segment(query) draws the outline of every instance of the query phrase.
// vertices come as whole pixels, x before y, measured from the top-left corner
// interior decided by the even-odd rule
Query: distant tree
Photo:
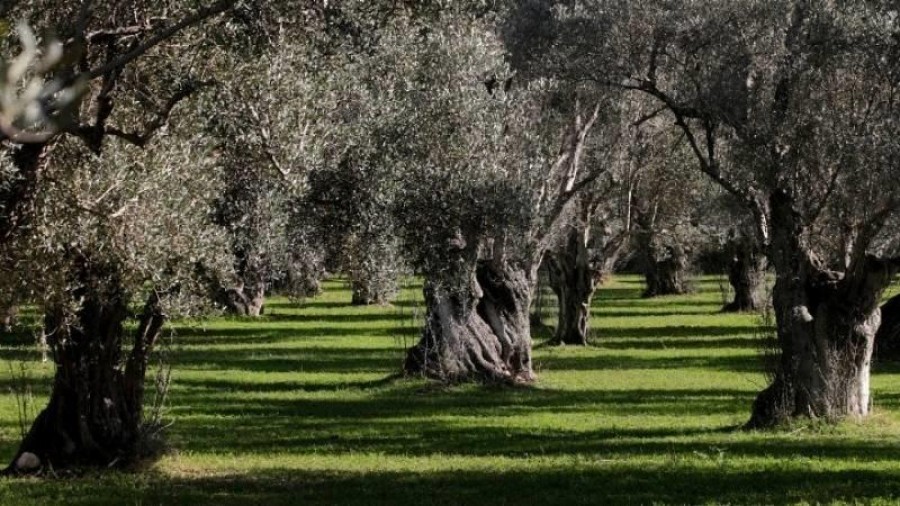
[[[372,118],[361,118],[353,126],[353,131],[342,136],[356,146],[346,149],[334,164],[325,166],[311,175],[307,203],[318,216],[320,241],[326,246],[327,255],[349,278],[352,295],[352,303],[356,305],[383,304],[390,302],[397,292],[399,275],[404,270],[393,207],[396,191],[396,179],[378,152],[377,126],[372,126]],[[371,111],[376,107],[367,106]]]
[[[404,55],[409,67],[395,69],[406,81],[384,83],[383,90],[398,106],[392,113],[384,113],[386,134],[397,141],[384,143],[395,146],[394,163],[403,183],[397,199],[401,234],[414,268],[425,276],[426,324],[421,341],[408,352],[405,370],[449,381],[476,379],[484,381],[532,381],[529,311],[539,264],[564,227],[564,217],[573,197],[608,171],[606,165],[584,167],[580,164],[591,132],[607,128],[606,116],[614,109],[601,98],[592,96],[587,90],[563,89],[548,81],[511,78],[491,17],[453,16],[425,29],[407,28],[385,43],[386,59],[398,48],[417,47],[415,53]]]
[[[637,131],[625,123],[622,127],[621,137],[607,147],[602,145],[603,140],[589,144],[585,163],[605,166],[606,173],[592,184],[585,187],[569,204],[563,217],[562,228],[545,257],[550,285],[556,296],[558,307],[558,321],[552,342],[556,344],[587,345],[593,295],[597,287],[610,277],[616,264],[627,251],[634,230],[633,199],[643,168],[635,163],[631,155],[629,142]],[[623,112],[622,120],[627,122],[627,112]]]
[[[269,286],[274,284],[290,291],[291,281],[303,278],[316,268],[298,261],[308,246],[298,244],[296,231],[290,230],[296,223],[294,206],[306,189],[309,175],[321,158],[324,144],[330,140],[316,119],[328,104],[322,97],[327,93],[314,82],[314,74],[306,68],[316,53],[312,41],[300,38],[295,29],[266,36],[262,41],[256,33],[249,41],[236,36],[225,51],[215,52],[216,73],[224,77],[217,83],[216,96],[221,106],[211,113],[206,125],[209,136],[217,141],[218,160],[224,180],[223,193],[216,202],[216,223],[226,230],[231,239],[235,275],[222,280],[209,273],[213,298],[231,313],[246,316],[260,316]],[[239,72],[244,79],[228,79],[228,73]]]
[[[647,121],[642,126],[642,131],[634,136],[630,154],[642,168],[637,178],[632,195],[632,208],[634,223],[632,251],[645,278],[645,297],[685,294],[691,291],[691,264],[700,238],[698,204],[703,196],[704,182],[687,166],[685,154],[679,139],[670,133],[669,129],[657,121]]]
[[[714,229],[719,235],[728,280],[733,292],[733,299],[722,307],[724,312],[756,312],[764,309],[767,304],[765,290],[767,268],[768,264],[765,253],[755,234],[751,216],[729,193],[713,201],[717,216],[712,219]]]

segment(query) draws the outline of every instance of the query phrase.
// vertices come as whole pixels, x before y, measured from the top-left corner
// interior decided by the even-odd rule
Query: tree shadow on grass
[[[649,455],[665,450],[671,444],[659,439],[714,434],[735,428],[677,427],[605,427],[587,431],[509,426],[505,419],[549,415],[652,417],[679,417],[744,414],[752,399],[752,393],[741,391],[697,390],[670,391],[641,389],[621,391],[563,391],[536,389],[520,392],[475,391],[416,394],[418,385],[381,392],[377,391],[364,398],[351,399],[315,398],[248,398],[239,391],[229,394],[216,393],[230,389],[221,382],[190,381],[190,390],[172,392],[172,412],[180,421],[173,435],[181,449],[192,451],[263,452],[361,452],[406,455],[448,454],[477,456],[506,455],[564,454]],[[696,443],[708,451],[708,444]]]
[[[591,338],[599,343],[605,338],[683,338],[730,336],[755,336],[759,329],[755,326],[698,326],[672,325],[667,326],[625,327],[595,327],[591,332]]]
[[[176,368],[194,368],[218,370],[239,370],[255,372],[376,372],[392,373],[399,369],[403,356],[402,350],[385,348],[333,347],[318,346],[306,348],[270,348],[259,346],[247,349],[177,349],[171,354],[170,363]]]
[[[280,313],[265,315],[259,319],[261,325],[265,325],[266,322],[327,323],[362,323],[381,322],[385,321],[392,322],[404,321],[409,320],[410,316],[394,312],[373,312],[371,313],[356,313],[348,314],[340,313],[336,314],[332,313],[324,314],[319,313],[301,314],[294,314]]]
[[[645,339],[627,339],[605,340],[601,337],[592,339],[594,347],[603,349],[624,350],[630,349],[637,350],[643,349],[654,350],[688,350],[711,349],[760,349],[760,344],[757,340],[744,338],[736,338],[692,339],[688,338],[651,340]]]
[[[762,366],[757,354],[720,356],[705,356],[687,355],[679,356],[674,353],[663,357],[643,357],[611,355],[553,356],[536,358],[536,363],[540,364],[540,370],[548,371],[633,370],[650,369],[654,370],[695,368],[746,373],[762,373]]]
[[[266,455],[276,453],[333,455],[342,456],[355,453],[403,457],[451,456],[464,458],[582,457],[636,462],[662,457],[674,460],[699,458],[722,462],[748,459],[777,461],[828,460],[843,462],[896,462],[900,457],[900,446],[881,442],[813,437],[804,439],[768,434],[758,437],[736,433],[736,426],[717,428],[693,427],[600,428],[593,430],[538,429],[480,424],[461,425],[458,421],[438,419],[416,419],[413,430],[410,423],[395,419],[355,420],[309,420],[271,416],[267,418],[252,417],[242,420],[228,418],[212,421],[191,420],[191,427],[180,427],[176,436],[179,448],[194,452],[234,452]],[[218,429],[218,438],[212,437]]]
[[[169,484],[173,487],[165,492],[158,490],[160,502],[186,492],[199,500],[214,493],[227,500],[218,504],[433,504],[437,505],[586,504],[645,504],[663,502],[676,503],[787,504],[798,501],[827,502],[842,499],[852,502],[877,498],[891,499],[900,491],[900,479],[893,473],[872,471],[762,471],[724,474],[716,470],[671,466],[648,466],[641,468],[609,465],[586,469],[551,469],[507,472],[489,471],[395,472],[353,473],[330,471],[267,471],[257,474],[209,478]]]
[[[30,499],[36,503],[52,503],[63,495],[70,505],[141,504],[214,504],[223,506],[253,504],[278,505],[319,504],[376,505],[380,504],[481,505],[520,505],[524,504],[573,505],[674,503],[679,504],[784,504],[844,501],[855,503],[879,500],[889,502],[900,493],[900,475],[891,471],[798,469],[746,470],[694,465],[650,464],[639,467],[599,461],[568,467],[543,467],[507,470],[374,471],[312,470],[283,468],[256,470],[249,473],[227,473],[204,477],[171,476],[156,472],[140,480],[115,474],[84,480],[20,480],[4,494]]]
[[[686,306],[671,307],[665,310],[641,310],[639,309],[627,310],[606,309],[603,305],[592,308],[592,318],[600,319],[601,323],[604,318],[631,318],[660,317],[685,316],[714,316],[722,311],[718,303],[714,308],[705,305],[697,306],[692,305]]]

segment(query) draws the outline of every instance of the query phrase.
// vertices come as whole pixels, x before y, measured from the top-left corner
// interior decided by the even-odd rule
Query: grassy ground
[[[593,347],[556,349],[536,343],[535,359],[541,380],[532,388],[506,389],[474,387],[440,388],[421,381],[389,379],[402,363],[404,347],[416,338],[417,292],[410,288],[393,308],[356,308],[348,306],[349,294],[338,282],[327,283],[324,295],[299,306],[275,299],[262,321],[216,319],[201,325],[180,324],[169,351],[174,381],[167,410],[173,452],[144,473],[92,473],[79,479],[0,479],[0,504],[49,504],[502,504],[801,503],[900,503],[900,367],[878,366],[873,381],[876,414],[864,424],[846,423],[836,427],[806,425],[775,433],[747,433],[735,429],[747,419],[754,393],[764,386],[757,344],[757,318],[749,315],[721,315],[718,280],[704,277],[697,295],[642,301],[638,278],[619,277],[602,289],[595,303]],[[19,366],[0,364],[0,458],[10,458],[19,437],[16,401],[10,390],[18,384]],[[13,365],[25,359],[38,407],[45,400],[50,366],[36,362],[37,355],[27,343],[1,343],[0,358]]]

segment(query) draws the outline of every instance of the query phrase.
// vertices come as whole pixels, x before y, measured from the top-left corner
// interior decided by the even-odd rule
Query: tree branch
[[[174,108],[181,102],[203,87],[211,86],[215,82],[211,81],[199,81],[189,80],[181,84],[179,88],[166,102],[161,108],[156,111],[154,117],[144,125],[141,131],[126,132],[115,127],[109,127],[105,129],[106,133],[118,137],[131,143],[139,147],[145,147],[159,129],[167,124]]]

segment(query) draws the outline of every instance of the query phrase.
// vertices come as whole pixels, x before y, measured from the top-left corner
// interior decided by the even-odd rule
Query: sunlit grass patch
[[[415,341],[421,312],[419,287],[410,282],[395,306],[350,307],[350,294],[340,280],[326,282],[324,294],[301,304],[275,297],[261,319],[215,318],[200,322],[178,322],[166,353],[174,369],[167,414],[172,452],[144,473],[89,473],[81,478],[0,480],[0,504],[627,504],[893,503],[900,495],[900,367],[877,363],[873,379],[875,415],[865,423],[846,422],[838,426],[805,423],[776,433],[740,431],[755,395],[765,384],[758,348],[758,316],[721,314],[719,278],[701,277],[696,294],[642,300],[639,277],[617,277],[600,290],[593,309],[591,347],[548,347],[538,338],[534,357],[540,380],[531,387],[501,388],[466,385],[449,388],[420,380],[397,378],[406,347]],[[19,436],[15,396],[9,390],[20,387],[5,364],[0,370],[0,450],[11,457]],[[1,345],[4,361],[25,361],[37,406],[46,401],[52,368],[39,362],[31,344],[20,340]]]

